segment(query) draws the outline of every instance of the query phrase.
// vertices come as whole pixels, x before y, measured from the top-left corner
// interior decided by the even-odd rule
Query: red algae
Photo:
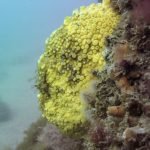
[[[134,19],[134,21],[143,21],[147,23],[150,23],[150,0],[132,0],[133,2],[133,7],[132,16]]]

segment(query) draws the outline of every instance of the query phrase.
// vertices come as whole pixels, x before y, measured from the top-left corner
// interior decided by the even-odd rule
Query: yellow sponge
[[[50,37],[46,41],[46,45],[44,54],[40,58],[38,62],[38,85],[39,93],[38,95],[39,101],[43,115],[52,123],[58,126],[62,131],[66,133],[75,132],[84,124],[85,120],[84,114],[82,113],[83,105],[80,99],[80,91],[88,86],[89,81],[93,79],[92,72],[94,70],[100,70],[106,64],[102,56],[102,52],[104,47],[105,38],[112,33],[114,29],[118,23],[120,18],[110,7],[108,1],[106,1],[98,4],[92,4],[86,7],[81,7],[79,10],[75,10],[71,16],[65,18],[64,23],[61,27],[52,33]]]

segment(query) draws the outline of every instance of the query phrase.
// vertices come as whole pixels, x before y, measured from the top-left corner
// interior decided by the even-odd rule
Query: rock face
[[[133,149],[140,150],[146,150],[150,149],[150,123],[149,112],[150,93],[149,95],[150,88],[149,84],[150,74],[150,27],[148,17],[150,15],[147,9],[150,4],[147,0],[143,1],[136,1],[112,0],[112,6],[121,16],[121,21],[118,27],[114,33],[106,39],[105,61],[107,65],[103,71],[95,73],[95,75],[98,79],[98,81],[94,88],[93,93],[87,91],[85,94],[86,95],[90,94],[93,98],[92,103],[88,103],[87,111],[90,114],[91,128],[89,131],[89,138],[91,142],[87,143],[87,149],[92,149],[99,148],[97,149],[133,150]],[[88,102],[87,100],[84,101]]]

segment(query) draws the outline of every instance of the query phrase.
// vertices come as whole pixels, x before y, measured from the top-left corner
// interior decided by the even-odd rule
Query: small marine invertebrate
[[[123,117],[125,114],[125,108],[122,106],[109,106],[107,110],[108,115],[110,115],[116,117]]]
[[[103,3],[97,4],[93,4],[87,7],[82,7],[78,10],[74,11],[71,17],[66,17],[62,26],[54,32],[51,35],[46,41],[46,46],[44,54],[40,58],[38,62],[38,75],[37,86],[39,90],[39,96],[38,94],[39,101],[43,115],[52,123],[59,127],[62,131],[66,133],[70,133],[78,130],[80,133],[80,128],[85,122],[85,118],[82,112],[83,108],[83,104],[80,100],[80,91],[88,86],[88,82],[94,78],[91,72],[94,70],[101,70],[105,64],[104,59],[102,55],[102,51],[104,47],[106,37],[111,34],[119,21],[119,16],[111,8],[109,4],[109,0],[105,0]],[[76,135],[76,133],[73,134]]]

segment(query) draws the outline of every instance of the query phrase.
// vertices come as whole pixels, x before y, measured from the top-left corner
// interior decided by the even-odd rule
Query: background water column
[[[96,1],[92,0],[80,1],[82,0],[72,1],[74,0],[68,2],[67,0],[61,1],[53,1],[45,0],[44,2],[39,0],[29,0],[23,1],[15,0],[11,1],[7,0],[0,0],[0,19],[1,17],[0,26],[0,86],[0,149],[4,149],[5,145],[11,145],[12,149],[20,140],[23,135],[23,131],[28,128],[28,126],[40,116],[37,103],[36,92],[34,89],[34,85],[36,73],[36,64],[38,59],[40,55],[43,51],[45,38],[63,22],[65,16],[70,15],[72,11],[80,6],[89,4]]]

